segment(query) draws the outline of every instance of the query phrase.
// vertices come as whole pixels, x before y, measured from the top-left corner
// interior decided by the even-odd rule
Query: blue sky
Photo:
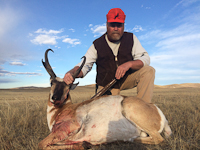
[[[97,1],[89,0],[86,1],[82,0],[28,0],[14,0],[10,1],[4,0],[0,0],[0,88],[11,88],[25,86],[40,86],[45,87],[49,86],[49,76],[42,65],[41,61],[44,57],[45,50],[49,48],[53,49],[54,53],[49,52],[49,61],[55,72],[59,77],[63,78],[64,74],[80,62],[82,57],[95,39],[102,35],[106,30],[106,15],[111,8],[120,8],[126,13],[125,31],[132,32],[137,36],[143,46],[149,54],[151,59],[151,64],[156,70],[155,85],[163,85],[185,83],[200,83],[200,4],[200,0],[170,0],[166,1],[150,0],[152,1],[144,0],[137,1],[129,0],[120,1],[118,0],[95,0]],[[81,85],[94,84],[95,82],[96,68],[94,64],[92,71],[83,79],[76,79]]]

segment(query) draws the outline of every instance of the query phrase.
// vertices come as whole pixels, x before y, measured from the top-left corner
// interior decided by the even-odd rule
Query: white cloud
[[[21,62],[11,62],[8,64],[13,65],[20,66],[24,66],[27,65]]]
[[[144,29],[139,25],[135,25],[135,26],[131,31],[137,32],[144,31]]]
[[[141,8],[150,9],[152,8],[150,7],[146,7],[148,6],[144,7],[144,5],[142,3]]]
[[[31,34],[30,32],[28,36],[29,37],[33,36],[32,32]]]
[[[40,44],[38,45],[44,44],[48,44],[53,45],[57,44],[56,39],[59,37],[55,36],[47,35],[42,34],[37,36],[36,35],[35,39],[31,40],[31,42],[37,45]]]
[[[63,42],[68,43],[72,45],[77,45],[82,43],[78,40],[80,39],[76,39],[66,38],[61,41]]]
[[[36,31],[35,32],[35,33],[42,34],[58,34],[63,32],[63,29],[57,30],[51,30],[47,31],[44,29],[41,28]]]
[[[34,44],[39,45],[45,44],[50,45],[55,45],[55,47],[60,48],[57,44],[58,44],[58,39],[62,39],[62,42],[70,44],[73,46],[80,44],[81,44],[80,40],[78,39],[76,39],[68,38],[68,35],[61,36],[57,35],[61,33],[65,31],[63,29],[57,30],[46,30],[41,28],[34,32],[36,35],[34,39],[33,40],[29,40]],[[75,29],[71,29],[73,28],[69,29],[70,30],[73,32],[75,32]],[[34,36],[35,35],[29,34],[30,35]],[[40,35],[37,35],[38,34]]]
[[[93,36],[96,36],[104,34],[106,31],[106,24],[102,24],[104,25],[99,25],[91,26],[91,30],[93,34],[96,34]]]
[[[41,76],[42,74],[41,73],[29,72],[12,72],[1,69],[0,70],[0,76],[11,76],[22,75],[35,76]]]
[[[168,70],[168,74],[171,74],[173,77],[173,74],[179,74],[180,76],[187,75],[196,75],[200,76],[200,74],[199,70],[191,69],[186,71],[180,68],[173,68]],[[165,72],[166,68],[162,68],[158,67],[157,70],[158,71],[162,73],[163,74],[165,74],[166,70]]]
[[[53,29],[47,30],[41,28],[39,29],[33,33],[38,34],[40,35],[36,35],[34,39],[30,41],[33,43],[37,45],[46,44],[52,45],[56,45],[57,43],[57,41],[56,40],[61,38],[63,38],[56,35],[60,33],[61,33],[65,30],[62,29],[58,30],[51,30]],[[29,33],[29,37],[30,35],[33,36],[33,34],[31,33]]]
[[[75,29],[71,29],[73,28],[69,29],[70,31],[75,32]]]
[[[200,0],[182,0],[178,2],[174,7],[174,9],[180,5],[184,7],[187,7],[194,3],[198,2]]]
[[[56,46],[54,47],[60,49],[62,47]]]
[[[186,46],[192,45],[189,43],[194,42],[199,42],[200,40],[200,34],[196,33],[198,34],[193,34],[185,35],[174,37],[169,38],[159,41],[156,45],[156,47],[161,47],[162,49],[167,48],[174,47],[176,45],[188,45]]]
[[[147,41],[151,40],[155,41],[156,38],[156,40],[159,39],[164,39],[174,37],[182,36],[198,33],[198,32],[200,29],[199,25],[191,23],[195,21],[196,20],[192,21],[185,20],[183,24],[181,24],[178,26],[174,28],[167,30],[158,29],[150,31],[143,35],[139,36],[139,39],[144,40],[149,40]],[[193,19],[193,18],[194,17],[190,18]]]
[[[41,73],[27,72],[10,72],[9,75],[22,75],[35,76],[41,76],[42,74]]]

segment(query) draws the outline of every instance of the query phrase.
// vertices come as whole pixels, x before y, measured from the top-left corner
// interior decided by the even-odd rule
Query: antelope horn
[[[51,49],[47,49],[45,53],[45,61],[44,63],[42,58],[42,62],[46,70],[49,74],[51,77],[52,78],[56,78],[56,75],[50,65],[48,60],[48,56],[47,55],[49,51],[55,52]]]
[[[84,65],[86,60],[86,57],[85,56],[81,57],[84,58],[84,59],[81,65],[72,76],[75,81],[76,76],[77,77],[78,76]]]

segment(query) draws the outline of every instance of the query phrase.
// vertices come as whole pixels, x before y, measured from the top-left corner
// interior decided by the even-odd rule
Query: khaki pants
[[[114,89],[114,88],[110,90],[112,94],[113,95],[119,95],[121,90],[129,89],[133,88],[137,86],[137,97],[140,98],[149,103],[151,103],[151,102],[153,95],[154,85],[155,73],[155,69],[153,67],[149,66],[145,66],[140,69],[129,75],[124,82],[120,88],[120,89]],[[102,89],[104,87],[100,86],[99,85],[98,91]]]

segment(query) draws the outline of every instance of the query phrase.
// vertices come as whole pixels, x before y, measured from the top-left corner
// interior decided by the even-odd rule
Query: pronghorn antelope
[[[95,145],[117,141],[128,141],[132,142],[134,141],[147,144],[158,144],[164,140],[160,134],[163,130],[166,137],[170,136],[172,132],[164,115],[160,109],[156,105],[147,103],[136,97],[129,97],[117,95],[118,96],[104,96],[91,99],[80,103],[72,104],[69,92],[77,86],[77,84],[66,85],[63,79],[56,77],[56,75],[53,71],[49,63],[47,55],[51,48],[45,51],[45,62],[42,63],[51,77],[50,79],[51,83],[51,90],[49,96],[47,112],[47,120],[49,128],[51,132],[46,138],[39,143],[39,149],[84,149],[85,145],[92,144],[90,145]],[[76,78],[83,66],[86,58],[84,57],[83,63],[73,76],[74,80]]]

